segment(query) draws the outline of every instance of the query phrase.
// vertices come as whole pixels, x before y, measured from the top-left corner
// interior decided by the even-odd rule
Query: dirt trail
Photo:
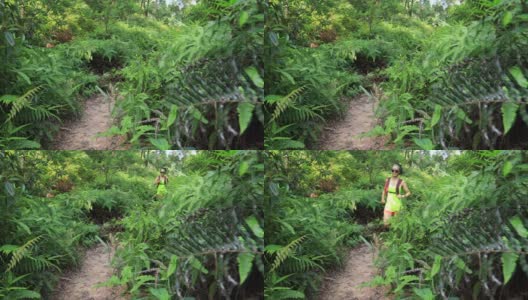
[[[80,269],[70,274],[63,276],[61,281],[53,298],[57,300],[126,300],[126,297],[121,296],[123,289],[119,287],[101,287],[97,288],[96,285],[105,281],[111,277],[113,273],[110,263],[113,255],[113,251],[105,245],[100,244],[86,252],[84,260]]]
[[[362,284],[371,280],[377,275],[377,270],[373,263],[375,255],[374,249],[364,245],[351,250],[344,270],[339,273],[333,275],[334,278],[327,278],[319,298],[321,300],[381,300],[390,298],[385,296],[386,290],[382,287],[361,287]]]
[[[106,97],[100,94],[96,94],[85,101],[82,115],[80,119],[74,120],[62,127],[53,144],[51,149],[60,150],[111,150],[123,148],[123,139],[119,137],[98,137],[98,134],[103,133],[111,127],[113,122],[111,113],[114,103],[114,97]]]
[[[326,128],[327,130],[323,135],[319,149],[328,150],[361,150],[380,149],[384,148],[384,142],[383,138],[377,137],[366,137],[360,138],[359,136],[369,131],[375,127],[377,122],[375,115],[375,108],[377,104],[375,100],[366,95],[361,95],[351,101],[349,108],[344,119],[336,122],[331,128]]]

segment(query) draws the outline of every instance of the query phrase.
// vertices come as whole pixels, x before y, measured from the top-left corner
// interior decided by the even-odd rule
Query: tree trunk
[[[146,0],[145,15],[147,18],[149,13],[149,8],[151,0]]]

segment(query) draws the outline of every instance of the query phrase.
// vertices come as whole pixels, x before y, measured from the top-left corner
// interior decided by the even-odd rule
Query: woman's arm
[[[157,176],[154,183],[157,185],[159,185],[160,181],[160,177],[158,176]]]
[[[383,190],[382,193],[381,203],[384,204],[385,202],[385,190]]]
[[[405,192],[405,194],[404,195],[400,195],[399,198],[406,198],[410,196],[411,194],[411,193],[405,181],[403,182],[402,183],[403,188]]]

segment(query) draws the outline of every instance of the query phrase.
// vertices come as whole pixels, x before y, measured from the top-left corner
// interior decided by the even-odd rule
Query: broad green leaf
[[[415,144],[419,146],[421,149],[426,150],[433,150],[434,148],[434,146],[431,140],[427,138],[423,139],[419,139],[415,138],[414,140]]]
[[[239,176],[243,176],[248,171],[249,167],[249,163],[247,161],[243,161],[243,163],[242,161],[239,167]]]
[[[394,292],[397,292],[401,290],[407,286],[412,282],[417,281],[420,279],[418,276],[412,275],[406,275],[399,277],[399,283]]]
[[[205,274],[206,274],[210,273],[208,271],[197,258],[193,257],[191,257],[190,262],[191,265],[196,269],[200,271]]]
[[[512,12],[508,11],[504,14],[502,21],[502,25],[505,27],[508,26],[511,22],[513,18],[513,16]]]
[[[210,123],[208,121],[202,114],[198,109],[194,108],[193,107],[192,113],[193,117],[198,120],[205,124],[206,124]]]
[[[513,165],[511,161],[507,161],[507,163],[506,161],[503,167],[503,171],[502,169],[503,176],[507,176],[511,171],[513,167]]]
[[[15,42],[14,37],[12,33],[8,31],[7,31],[3,33],[5,34],[4,35],[7,42],[10,46],[14,46],[15,44]]]
[[[510,223],[521,237],[526,238],[528,238],[528,231],[525,227],[522,220],[519,216],[515,216],[509,219],[509,221]]]
[[[166,139],[164,138],[156,138],[158,139],[153,138],[149,138],[149,142],[159,150],[170,150],[170,145]]]
[[[130,291],[132,293],[137,290],[147,282],[150,281],[154,281],[157,279],[153,276],[149,275],[142,275],[135,278],[135,282],[134,285]]]
[[[463,270],[467,273],[471,274],[472,273],[471,269],[468,268],[466,264],[462,259],[457,257],[455,261],[455,265],[461,270]]]
[[[506,284],[511,278],[516,267],[519,255],[516,253],[508,252],[504,252],[501,257],[502,265],[504,280],[504,284]]]
[[[519,106],[518,104],[511,102],[504,102],[501,108],[502,116],[503,120],[504,134],[507,134],[511,128],[516,118],[517,113]]]
[[[466,123],[471,124],[472,124],[471,118],[470,120],[467,116],[467,115],[462,109],[458,108],[456,111],[456,116],[460,119],[465,121]]]
[[[37,292],[29,290],[25,289],[21,290],[13,291],[9,292],[10,299],[41,299],[42,296]],[[13,287],[8,287],[11,289],[13,289]]]
[[[246,11],[242,11],[239,18],[239,26],[241,27],[245,24],[246,24],[249,18],[249,13]]]
[[[175,271],[177,267],[178,263],[178,258],[176,255],[172,255],[170,261],[167,271],[166,276],[166,278],[169,278]]]
[[[439,121],[441,117],[442,111],[442,107],[440,105],[436,104],[435,107],[431,122],[431,127],[434,127]]]
[[[135,128],[133,137],[130,140],[131,144],[132,143],[136,141],[146,133],[150,131],[154,131],[156,130],[155,127],[154,127],[150,125],[142,125]]]
[[[149,288],[149,292],[152,293],[150,294],[156,297],[156,299],[163,300],[170,300],[170,295],[166,288],[159,288],[155,289],[153,288]]]
[[[255,106],[253,103],[247,102],[243,102],[238,105],[237,110],[239,118],[240,134],[243,134],[252,120],[253,112]]]
[[[174,123],[177,117],[178,110],[178,106],[176,105],[172,105],[171,107],[167,121],[166,127],[168,128],[169,127]]]
[[[245,253],[240,253],[237,258],[239,268],[240,284],[243,284],[247,278],[252,268],[255,255],[254,253],[244,252]]]
[[[423,300],[435,300],[434,295],[431,289],[430,288],[426,288],[422,289],[413,288],[414,293],[418,296]]]
[[[26,138],[18,138],[14,137],[9,139],[5,148],[6,149],[36,149],[41,148],[41,145],[37,142],[25,139]]]
[[[528,81],[524,75],[521,69],[517,66],[516,66],[509,69],[510,74],[512,75],[519,85],[525,88],[528,88]]]
[[[263,238],[264,236],[264,232],[260,225],[259,225],[258,221],[255,216],[251,216],[247,218],[246,217],[245,221],[255,235],[256,236],[260,238]]]
[[[263,80],[255,67],[249,67],[245,69],[245,72],[250,78],[255,85],[256,86],[260,88],[264,88],[264,80]]]
[[[435,276],[439,271],[441,266],[442,258],[440,255],[435,255],[434,263],[432,267],[431,274],[431,278]]]

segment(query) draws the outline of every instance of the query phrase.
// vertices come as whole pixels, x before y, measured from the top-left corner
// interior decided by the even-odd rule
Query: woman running
[[[384,210],[384,218],[383,218],[385,226],[388,226],[390,218],[398,213],[401,209],[402,204],[401,199],[409,197],[411,194],[405,181],[398,177],[403,174],[403,170],[400,164],[394,164],[392,168],[392,177],[387,178],[383,192],[381,202],[386,204]],[[402,188],[405,192],[405,194],[402,194]]]
[[[157,185],[157,189],[156,196],[158,199],[163,198],[167,193],[166,185],[168,184],[168,178],[166,174],[166,169],[164,168],[163,167],[160,171],[160,175],[157,176],[155,180],[155,184]]]

